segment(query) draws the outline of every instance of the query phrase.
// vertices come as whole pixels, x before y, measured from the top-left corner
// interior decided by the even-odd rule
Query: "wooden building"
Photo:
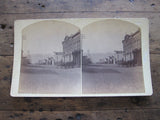
[[[76,32],[75,34],[68,36],[65,37],[63,43],[62,41],[63,49],[63,56],[65,65],[77,67],[80,67],[81,61],[81,52],[80,37],[80,31]]]
[[[130,35],[126,34],[128,35],[125,35],[123,42],[122,40],[123,45],[124,57],[124,61],[127,62],[132,65],[138,65],[138,66],[142,65],[141,49],[141,33],[139,28],[136,32]]]

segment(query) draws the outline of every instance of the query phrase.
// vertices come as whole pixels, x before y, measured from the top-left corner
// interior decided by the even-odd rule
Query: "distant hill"
[[[106,60],[104,59],[110,56],[113,56],[114,55],[114,51],[113,53],[95,53],[85,54],[89,57],[87,58],[90,58],[93,63],[99,62],[101,58],[101,60]],[[54,54],[33,54],[29,56],[29,58],[32,64],[38,63],[39,60],[47,59],[49,57],[54,57]]]
[[[29,60],[30,59],[32,64],[38,63],[39,60],[47,59],[49,57],[53,57],[55,55],[53,54],[33,54],[29,56]]]
[[[113,53],[91,53],[87,55],[91,60],[93,63],[99,62],[101,60],[99,59],[104,60],[106,60],[104,59],[110,56],[113,56],[115,54]]]

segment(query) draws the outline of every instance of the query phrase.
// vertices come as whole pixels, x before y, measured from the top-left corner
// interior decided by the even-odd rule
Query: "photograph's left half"
[[[22,31],[22,39],[21,56],[20,79],[18,89],[18,93],[37,94],[74,94],[81,94],[82,90],[81,67],[81,34],[79,28],[69,23],[61,21],[52,20],[43,21],[37,22],[26,27]]]

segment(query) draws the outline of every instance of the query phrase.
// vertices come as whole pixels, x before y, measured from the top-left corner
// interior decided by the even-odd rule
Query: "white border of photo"
[[[125,96],[151,96],[153,92],[152,87],[151,74],[150,69],[150,65],[149,46],[149,22],[147,18],[79,18],[73,19],[70,18],[66,19],[36,19],[20,20],[16,20],[14,26],[14,55],[13,72],[12,77],[11,90],[10,95],[14,97],[100,97]],[[18,93],[19,85],[20,70],[21,64],[21,58],[22,38],[22,30],[29,25],[42,21],[47,20],[55,20],[64,21],[73,24],[77,26],[81,29],[86,25],[93,22],[100,20],[108,20],[110,19],[116,19],[120,20],[127,21],[136,25],[140,27],[141,31],[141,43],[142,51],[142,60],[143,76],[144,80],[145,92],[143,93],[125,93],[99,94],[46,94],[48,93],[44,94],[38,93],[40,94],[22,93]]]

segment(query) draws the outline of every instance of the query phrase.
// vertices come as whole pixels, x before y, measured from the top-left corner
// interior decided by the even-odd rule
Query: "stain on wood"
[[[127,114],[122,110],[117,110],[99,111],[74,111],[52,112],[45,111],[41,113],[40,113],[37,111],[33,113],[27,112],[23,113],[20,111],[0,111],[0,118],[4,119],[15,120],[15,119],[18,120],[158,120],[159,118],[159,114],[160,110],[153,109],[152,111],[148,110],[130,110]],[[74,116],[76,116],[76,114],[85,114],[81,117],[83,118],[78,119]]]
[[[160,2],[157,0],[152,1],[150,0],[149,1],[145,0],[103,0],[68,0],[70,1],[62,0],[31,0],[19,0],[13,1],[7,0],[3,0],[1,1],[0,2],[1,5],[0,10],[1,11],[0,13],[31,13],[46,12],[44,13],[51,12],[79,12],[98,11],[107,11],[105,12],[112,11],[146,11],[150,12],[157,11],[155,12],[160,11]]]

